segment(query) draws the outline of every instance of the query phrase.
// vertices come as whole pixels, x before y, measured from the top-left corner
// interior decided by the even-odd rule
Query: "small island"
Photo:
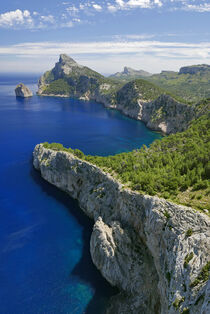
[[[15,89],[16,98],[17,97],[26,98],[34,96],[33,95],[33,94],[29,88],[25,85],[22,83],[21,83],[17,85]]]

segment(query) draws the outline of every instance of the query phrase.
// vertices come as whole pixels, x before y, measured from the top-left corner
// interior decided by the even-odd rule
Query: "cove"
[[[37,76],[5,75],[0,77],[0,141],[1,145],[0,164],[0,278],[1,282],[0,297],[0,307],[2,313],[18,313],[103,313],[110,296],[116,292],[103,279],[92,263],[89,252],[89,239],[93,223],[79,209],[77,202],[44,181],[32,166],[32,152],[36,144],[42,142],[59,142],[68,147],[77,148],[88,154],[108,155],[132,150],[140,147],[144,144],[148,145],[156,139],[161,138],[160,134],[148,130],[142,122],[136,121],[124,116],[117,111],[105,109],[102,105],[91,102],[85,102],[72,99],[63,98],[40,97],[36,96],[28,99],[16,99],[14,95],[15,85],[22,81],[35,92]]]

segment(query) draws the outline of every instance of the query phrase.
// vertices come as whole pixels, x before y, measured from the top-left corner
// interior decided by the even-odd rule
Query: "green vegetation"
[[[132,107],[136,107],[137,101],[139,98],[146,101],[151,101],[156,99],[161,95],[165,94],[170,96],[179,102],[184,103],[189,103],[187,100],[175,94],[174,94],[168,90],[161,88],[156,84],[156,85],[143,79],[137,79],[135,80],[130,82],[126,84],[116,92],[116,101],[125,107],[132,109]],[[160,117],[162,113],[161,108],[159,113]],[[159,118],[156,115],[155,119]]]
[[[170,214],[166,211],[165,210],[164,215],[168,221],[170,218]]]
[[[123,183],[126,187],[144,194],[155,195],[201,210],[210,210],[210,185],[209,181],[210,173],[210,164],[209,159],[210,143],[209,138],[210,134],[209,130],[210,126],[210,114],[203,116],[192,122],[190,127],[184,132],[174,134],[159,140],[154,141],[149,148],[144,145],[141,149],[138,149],[131,152],[118,154],[114,156],[100,157],[102,156],[86,156],[81,152],[65,148],[60,144],[51,144],[45,143],[44,146],[51,149],[68,151],[85,160],[100,167],[114,176]],[[202,195],[201,199],[196,196]]]
[[[174,302],[173,301],[173,305],[177,310],[179,308],[182,302],[184,302],[185,298],[183,297],[180,299],[176,298]]]
[[[46,84],[48,84],[52,82],[55,78],[54,79],[54,75],[52,71],[48,71],[44,73],[43,78]]]
[[[208,281],[209,277],[210,269],[210,260],[202,269],[200,273],[197,277],[191,284],[190,286],[192,287],[196,287],[198,284],[203,283],[207,281]]]
[[[186,235],[188,237],[190,237],[192,235],[193,231],[191,228],[187,230]]]
[[[146,78],[145,79],[174,94],[184,99],[189,102],[195,103],[204,98],[210,97],[210,68],[205,71],[199,71],[195,73],[181,73],[169,71],[164,71],[159,74],[156,74]]]
[[[210,67],[206,65],[198,65],[196,66],[190,66],[181,68],[180,72],[168,71],[162,71],[161,73],[143,77],[143,79],[148,81],[163,89],[188,103],[195,103],[203,99],[210,97]],[[137,76],[128,75],[128,76],[123,75],[119,75],[114,79],[123,82],[128,82],[134,80],[138,78]]]
[[[188,268],[187,267],[190,261],[193,257],[194,255],[192,251],[191,253],[186,255],[185,257],[184,264],[184,268]]]
[[[189,314],[190,312],[188,308],[184,308],[182,312],[182,314]]]
[[[59,79],[54,81],[47,86],[46,87],[44,90],[44,94],[51,95],[49,94],[58,95],[70,95],[71,91],[71,89],[68,83],[63,79]]]
[[[142,79],[137,79],[137,80],[130,82],[125,85],[124,85],[122,89],[118,91],[117,99],[119,103],[125,99],[122,99],[123,96],[128,94],[128,92],[130,97],[135,103],[139,97],[139,93],[140,94],[140,98],[144,100],[153,100],[160,96],[160,95],[164,93],[162,89],[147,81]]]
[[[170,272],[167,272],[166,274],[166,278],[168,281],[169,284],[171,280],[171,276]]]

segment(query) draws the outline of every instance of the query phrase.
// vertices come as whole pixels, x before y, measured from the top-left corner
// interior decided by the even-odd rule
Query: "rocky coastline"
[[[68,56],[62,54],[52,70],[45,73],[40,77],[38,85],[39,88],[37,94],[41,96],[70,97],[88,101],[95,101],[102,104],[107,108],[119,110],[125,115],[137,120],[143,121],[147,127],[155,131],[161,132],[165,134],[170,134],[186,130],[192,120],[197,117],[197,110],[198,104],[190,105],[180,102],[154,85],[143,80],[135,80],[123,85],[107,78],[92,70],[79,64]]]
[[[173,314],[177,313],[205,314],[210,312],[210,281],[203,278],[202,275],[209,262],[210,240],[210,221],[208,216],[191,208],[175,204],[166,200],[133,192],[127,189],[110,175],[93,165],[76,157],[70,153],[47,149],[41,143],[35,147],[33,155],[33,164],[45,180],[77,199],[82,210],[95,221],[90,244],[91,255],[93,262],[110,284],[119,288],[121,292],[113,298],[112,303],[106,313],[149,313]]]

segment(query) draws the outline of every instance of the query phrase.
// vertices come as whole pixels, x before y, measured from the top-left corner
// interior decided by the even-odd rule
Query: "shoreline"
[[[160,133],[164,136],[185,130],[190,122],[195,116],[195,105],[189,105],[178,102],[169,95],[164,94],[160,96],[156,99],[152,101],[144,101],[138,100],[135,108],[132,108],[129,110],[125,108],[121,105],[111,105],[104,97],[104,100],[102,95],[87,98],[83,97],[70,97],[69,95],[65,95],[41,94],[37,92],[37,96],[66,98],[79,100],[86,101],[93,101],[104,106],[105,108],[110,109],[114,109],[118,111],[125,116],[138,121],[142,121],[149,130]],[[159,117],[159,113],[163,107],[166,112],[163,117]],[[170,101],[172,109],[168,106]],[[187,113],[187,122],[185,116]],[[178,120],[181,123],[177,123]]]

